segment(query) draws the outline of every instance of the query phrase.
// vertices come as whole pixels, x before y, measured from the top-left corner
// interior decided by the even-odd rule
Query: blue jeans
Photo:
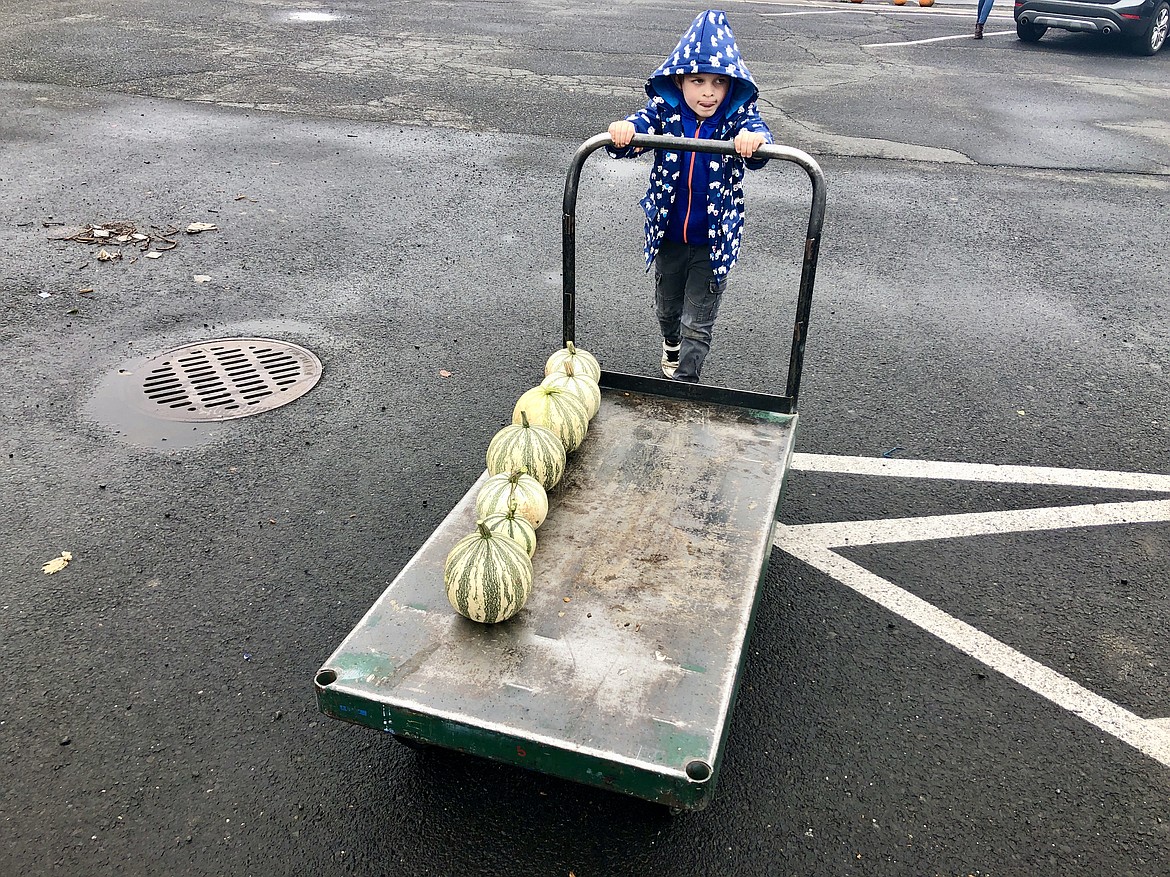
[[[977,23],[982,25],[986,23],[988,17],[993,5],[994,0],[979,0],[977,15]]]
[[[727,279],[716,280],[710,265],[709,247],[683,244],[664,239],[654,262],[656,315],[665,341],[681,343],[679,363],[674,380],[697,383],[706,357],[709,352],[712,333]]]

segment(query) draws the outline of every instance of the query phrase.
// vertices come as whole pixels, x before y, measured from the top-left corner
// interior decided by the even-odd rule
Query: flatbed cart
[[[811,180],[813,194],[784,396],[602,371],[602,405],[560,483],[549,492],[550,511],[538,534],[532,594],[524,610],[500,625],[481,625],[457,615],[446,598],[442,567],[452,545],[475,527],[474,500],[487,472],[483,473],[314,676],[318,708],[330,717],[388,732],[405,744],[442,746],[646,799],[679,810],[704,808],[713,795],[753,619],[772,545],[773,529],[795,438],[800,375],[825,203],[825,180],[815,160],[797,149],[767,144],[756,155],[801,165]],[[580,173],[586,157],[612,141],[603,133],[579,146],[567,175],[563,213],[563,342],[575,341],[575,210]],[[636,134],[632,145],[732,155],[735,148],[726,142]]]

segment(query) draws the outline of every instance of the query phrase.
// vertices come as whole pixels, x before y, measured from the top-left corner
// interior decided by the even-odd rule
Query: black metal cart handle
[[[795,317],[785,395],[746,392],[725,388],[707,387],[606,372],[607,385],[631,389],[643,389],[648,383],[657,392],[662,392],[665,385],[673,385],[668,393],[697,400],[726,401],[788,413],[796,412],[806,336],[826,201],[826,183],[820,167],[812,157],[800,150],[782,145],[768,144],[758,148],[752,158],[776,159],[796,163],[805,170],[812,184],[812,199]],[[580,175],[585,161],[594,151],[613,142],[607,132],[590,138],[577,149],[567,175],[563,206],[563,343],[575,342],[575,301],[576,293],[575,214]],[[629,146],[634,147],[731,155],[737,154],[733,142],[635,133]]]

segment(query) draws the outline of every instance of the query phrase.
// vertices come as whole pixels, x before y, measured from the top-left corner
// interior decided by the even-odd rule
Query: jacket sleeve
[[[661,98],[650,98],[644,108],[626,117],[625,121],[633,123],[637,134],[661,134],[660,112]],[[616,158],[634,158],[644,153],[647,149],[630,146],[620,149],[615,148],[611,145],[605,147],[610,156]]]
[[[772,133],[758,111],[756,102],[754,101],[746,106],[732,134],[733,137],[743,130],[763,133],[765,137],[765,143],[770,144],[774,143]],[[744,159],[746,166],[753,171],[765,166],[768,160],[759,158]]]

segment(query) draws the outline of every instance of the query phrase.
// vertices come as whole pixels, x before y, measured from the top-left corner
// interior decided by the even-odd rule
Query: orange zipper
[[[688,195],[687,208],[684,217],[684,224],[682,232],[683,243],[689,243],[687,235],[692,199],[692,194],[693,171],[695,160],[697,154],[692,152],[691,155],[690,165],[688,169]],[[701,126],[700,122],[696,120],[696,130],[692,136],[697,137]]]

